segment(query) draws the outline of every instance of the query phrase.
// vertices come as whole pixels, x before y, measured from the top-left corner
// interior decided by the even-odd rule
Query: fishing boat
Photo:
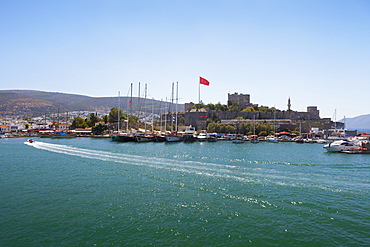
[[[176,132],[173,132],[165,136],[167,142],[179,142],[183,140],[183,136]]]
[[[123,133],[124,134],[113,135],[112,137],[112,141],[125,142],[135,142],[136,140],[135,135],[131,134]]]
[[[135,137],[135,141],[138,142],[150,142],[155,140],[154,136],[150,135],[144,135],[140,134],[142,135],[136,135]]]

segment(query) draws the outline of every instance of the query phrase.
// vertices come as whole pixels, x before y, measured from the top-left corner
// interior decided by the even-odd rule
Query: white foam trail
[[[150,157],[152,158],[143,158],[143,156],[134,155],[130,154],[130,155],[125,154],[79,148],[65,145],[46,143],[37,141],[33,143],[24,142],[26,144],[32,146],[38,149],[64,154],[86,158],[112,162],[122,163],[126,164],[168,169],[183,172],[220,178],[229,178],[244,182],[255,182],[257,181],[250,178],[258,176],[258,173],[242,171],[240,167],[228,165],[223,165],[211,163],[196,162],[190,161],[181,161],[162,158]]]
[[[322,180],[326,178],[316,179],[319,184],[312,184],[311,180],[303,174],[290,174],[270,169],[254,168],[239,166],[225,165],[210,163],[191,161],[182,161],[170,159],[153,157],[149,158],[137,155],[110,152],[78,148],[66,145],[54,144],[36,141],[32,143],[26,142],[24,143],[35,148],[52,152],[92,159],[125,164],[165,169],[204,176],[226,179],[231,179],[246,183],[263,184],[273,184],[281,186],[302,187],[313,187],[321,189],[326,189],[333,190],[332,186],[328,185],[323,185]]]

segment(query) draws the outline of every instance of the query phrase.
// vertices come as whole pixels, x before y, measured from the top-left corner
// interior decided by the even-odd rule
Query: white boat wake
[[[334,191],[335,192],[344,191],[336,188],[338,184],[328,184],[325,176],[320,177],[316,174],[314,183],[310,177],[302,173],[297,173],[293,174],[288,172],[284,172],[278,169],[265,169],[262,167],[239,166],[211,163],[164,158],[152,157],[145,157],[138,155],[118,153],[80,148],[64,145],[47,143],[36,141],[32,143],[26,142],[24,143],[35,148],[52,152],[57,153],[85,158],[131,165],[149,167],[159,169],[164,169],[203,176],[224,179],[230,179],[249,184],[260,184],[267,185],[272,184],[280,186],[299,187],[308,187]]]

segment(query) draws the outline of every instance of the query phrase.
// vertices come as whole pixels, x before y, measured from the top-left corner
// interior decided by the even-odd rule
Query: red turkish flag
[[[210,84],[210,82],[204,78],[200,77],[200,84],[209,86]]]

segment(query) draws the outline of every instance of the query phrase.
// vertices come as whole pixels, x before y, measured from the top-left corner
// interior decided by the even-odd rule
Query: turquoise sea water
[[[25,143],[27,139],[0,139],[0,235],[0,246],[247,246],[368,246],[370,242],[370,155],[326,153],[321,144],[269,143],[253,143],[235,144],[231,142],[201,143],[116,143],[106,139],[81,138],[71,139],[38,139],[31,145]]]

